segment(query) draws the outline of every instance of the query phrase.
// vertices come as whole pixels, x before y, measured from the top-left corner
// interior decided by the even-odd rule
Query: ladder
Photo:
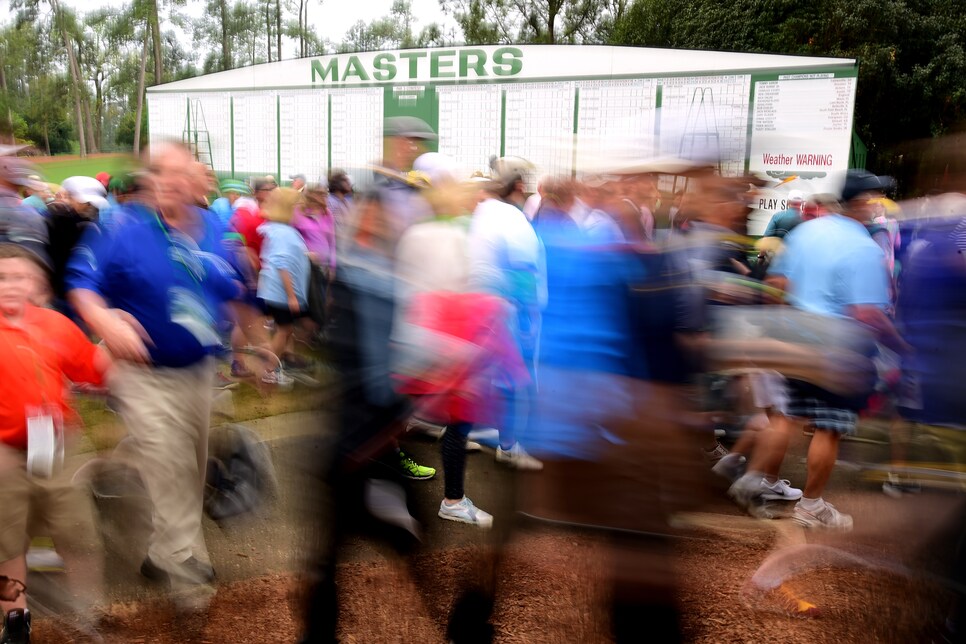
[[[694,89],[688,109],[683,133],[679,147],[679,154],[681,158],[693,159],[696,153],[705,158],[713,156],[719,175],[721,171],[721,154],[720,137],[715,110],[714,95],[713,87],[700,87]]]
[[[189,97],[187,108],[185,124],[182,135],[182,142],[187,146],[194,158],[214,171],[210,137],[206,124],[202,104],[199,99],[191,100]]]

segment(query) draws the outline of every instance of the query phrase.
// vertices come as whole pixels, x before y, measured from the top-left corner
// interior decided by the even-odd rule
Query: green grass
[[[72,157],[68,157],[61,159],[57,157],[50,157],[34,162],[37,167],[43,175],[46,181],[59,184],[65,179],[72,176],[94,176],[101,171],[105,171],[113,175],[122,171],[131,165],[130,157],[122,154],[115,155],[104,155],[83,159]]]

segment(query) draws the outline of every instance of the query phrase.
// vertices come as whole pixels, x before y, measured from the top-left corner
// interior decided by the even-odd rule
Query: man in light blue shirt
[[[843,214],[832,214],[802,223],[785,238],[786,247],[770,273],[776,281],[783,283],[793,305],[805,311],[835,318],[851,318],[870,328],[886,346],[903,354],[907,346],[897,333],[885,310],[890,302],[889,284],[883,253],[862,224],[871,218],[870,199],[881,195],[889,180],[863,171],[849,171],[842,193]],[[805,420],[815,431],[809,448],[806,484],[803,497],[795,507],[793,519],[805,528],[851,530],[852,517],[840,512],[821,498],[836,460],[841,435],[854,433],[859,410],[864,406],[864,400],[845,398],[808,383],[789,379],[789,416]]]

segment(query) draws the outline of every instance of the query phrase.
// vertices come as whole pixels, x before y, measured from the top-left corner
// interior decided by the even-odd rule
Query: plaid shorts
[[[798,381],[789,380],[789,400],[786,415],[807,420],[809,425],[815,429],[828,431],[843,435],[851,435],[855,433],[860,405],[854,401],[840,397],[816,386]]]

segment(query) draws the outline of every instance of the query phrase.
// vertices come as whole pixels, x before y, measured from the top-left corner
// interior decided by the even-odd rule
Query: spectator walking
[[[882,252],[863,225],[871,218],[870,199],[877,197],[887,184],[887,178],[874,176],[864,171],[849,171],[841,194],[842,214],[831,214],[803,223],[785,238],[785,249],[771,269],[771,273],[790,295],[792,305],[805,311],[831,318],[850,318],[872,329],[884,345],[904,354],[908,346],[899,336],[885,311],[890,304],[889,281]],[[807,477],[802,499],[795,506],[793,519],[806,528],[850,530],[853,524],[852,517],[838,510],[822,497],[834,467],[841,437],[854,433],[859,411],[865,404],[865,396],[842,397],[816,385],[789,379],[790,398],[788,416],[804,420],[814,431],[807,457]]]
[[[124,206],[128,216],[118,219],[111,231],[87,230],[68,266],[68,296],[92,332],[103,339],[117,365],[110,385],[129,433],[126,443],[134,456],[152,506],[153,528],[141,572],[150,579],[167,580],[173,589],[189,591],[176,597],[189,609],[206,602],[214,576],[201,526],[203,486],[206,468],[209,419],[216,362],[210,357],[222,347],[218,329],[223,303],[242,296],[242,284],[223,254],[221,227],[214,215],[189,203],[198,168],[187,148],[168,143],[153,151],[149,172],[155,190]]]

